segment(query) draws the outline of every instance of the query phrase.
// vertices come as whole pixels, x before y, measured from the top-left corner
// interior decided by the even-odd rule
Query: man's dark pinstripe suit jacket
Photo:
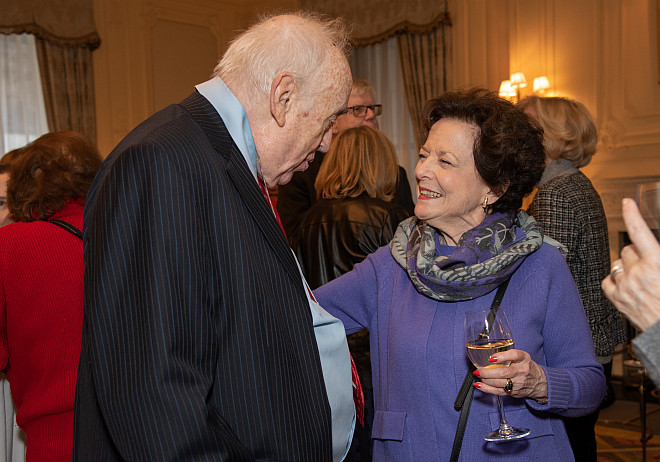
[[[307,299],[294,257],[254,178],[214,107],[197,92],[178,105],[173,105],[152,116],[130,133],[106,159],[89,192],[84,217],[85,274],[83,335],[75,402],[74,461],[283,460],[318,461],[331,460],[331,417]]]

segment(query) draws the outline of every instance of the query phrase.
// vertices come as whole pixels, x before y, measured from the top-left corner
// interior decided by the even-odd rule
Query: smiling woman
[[[545,453],[550,460],[571,460],[572,454],[561,417],[587,414],[597,407],[605,392],[604,374],[594,355],[588,325],[574,281],[555,241],[544,238],[541,227],[520,208],[523,198],[540,179],[544,165],[542,133],[521,110],[485,89],[446,93],[428,102],[423,114],[423,131],[427,134],[415,173],[420,193],[414,216],[400,223],[389,246],[380,248],[344,275],[315,290],[315,296],[325,309],[343,321],[347,334],[366,328],[370,333],[375,409],[373,429],[374,460],[458,460],[458,451],[465,460],[488,460],[496,456],[510,461],[527,461]],[[472,375],[462,329],[466,311],[491,306],[496,292],[501,293],[506,286],[500,309],[506,312],[518,347],[492,355],[488,364],[511,365],[497,368],[480,368]],[[492,395],[500,395],[510,417],[519,427],[531,429],[531,437],[517,442],[485,443],[482,437],[499,428],[499,419]],[[476,389],[463,439],[452,444],[461,412],[453,406],[460,389],[469,398]],[[477,376],[481,380],[469,386]],[[567,344],[566,338],[577,339]]]
[[[476,169],[472,150],[478,127],[474,124],[455,119],[442,119],[433,125],[429,133],[427,141],[421,149],[415,173],[419,186],[419,195],[415,212],[417,217],[426,221],[430,225],[442,230],[446,238],[455,245],[464,231],[478,225],[484,218],[487,210],[482,207],[483,203],[494,203],[501,194],[494,193],[483,181]]]

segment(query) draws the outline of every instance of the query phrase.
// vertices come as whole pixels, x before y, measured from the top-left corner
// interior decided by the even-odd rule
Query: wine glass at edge
[[[660,240],[660,182],[645,182],[637,185],[637,201],[641,214],[654,234],[656,239]]]
[[[465,312],[465,339],[468,356],[476,368],[508,367],[509,363],[503,363],[493,364],[488,361],[491,356],[514,347],[514,338],[509,323],[503,310],[499,308],[493,320],[489,318],[490,309],[482,309]],[[500,424],[497,430],[484,437],[485,441],[506,441],[524,437],[530,434],[530,429],[521,429],[513,427],[507,422],[501,398],[497,394],[497,400],[500,417]]]

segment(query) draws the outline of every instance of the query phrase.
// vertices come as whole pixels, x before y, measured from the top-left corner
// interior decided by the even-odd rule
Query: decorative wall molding
[[[173,25],[172,33],[195,31],[174,25],[185,25],[206,30],[215,38],[216,51],[209,53],[208,46],[200,50],[190,47],[191,58],[195,63],[208,62],[209,71],[196,80],[202,81],[209,76],[215,64],[237,32],[246,28],[262,13],[297,10],[299,0],[92,0],[96,26],[102,41],[101,45],[93,54],[94,64],[98,142],[99,151],[105,156],[132,129],[154,112],[154,87],[163,84],[178,86],[185,69],[172,64],[177,75],[164,75],[154,76],[154,68],[168,59],[168,53],[153,44],[154,30],[166,26],[163,22],[169,21]],[[187,90],[191,85],[185,82],[184,86]]]
[[[152,28],[160,20],[166,20],[174,22],[208,28],[216,38],[218,42],[218,49],[222,49],[231,37],[227,32],[232,33],[235,32],[225,27],[232,23],[232,19],[236,19],[234,14],[228,11],[226,15],[221,15],[217,5],[200,3],[195,4],[194,6],[187,2],[173,1],[159,1],[147,0],[144,5],[143,12],[143,22],[147,28]]]
[[[602,147],[616,157],[616,151],[628,148],[628,158],[632,161],[637,154],[636,146],[656,145],[660,153],[660,87],[657,82],[656,68],[652,64],[654,55],[657,55],[656,44],[651,38],[655,24],[656,0],[628,0],[624,2],[607,2],[607,8],[602,8],[599,15],[599,27],[602,31],[603,40],[599,42],[598,54],[602,56],[603,68],[602,82],[599,94],[601,103],[597,115],[602,137],[607,141]]]
[[[177,102],[189,94],[193,89],[194,85],[207,79],[230,38],[226,34],[227,23],[231,23],[232,13],[221,19],[217,6],[195,3],[145,0],[142,9],[142,38],[141,43],[144,48],[144,54],[148,59],[146,70],[147,81],[152,82],[149,98],[150,113],[163,108],[165,105]],[[215,38],[214,46],[209,48],[208,40],[193,41],[190,37],[207,37],[207,33]],[[159,32],[163,37],[163,29],[168,30],[164,35],[166,40],[162,42],[157,40]],[[181,65],[171,67],[171,72],[165,70],[177,59]]]

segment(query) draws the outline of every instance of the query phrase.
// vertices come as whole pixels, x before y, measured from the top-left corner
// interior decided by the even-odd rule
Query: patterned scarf
[[[406,270],[413,284],[420,293],[436,300],[447,302],[470,300],[486,294],[498,287],[503,281],[509,279],[526,257],[538,249],[544,241],[558,248],[565,256],[565,246],[543,235],[540,225],[524,211],[520,210],[517,214],[511,213],[494,213],[486,217],[482,223],[462,235],[457,246],[450,255],[436,255],[436,243],[446,246],[446,240],[436,229],[414,216],[400,223],[390,244],[390,250],[394,258],[401,267]]]

